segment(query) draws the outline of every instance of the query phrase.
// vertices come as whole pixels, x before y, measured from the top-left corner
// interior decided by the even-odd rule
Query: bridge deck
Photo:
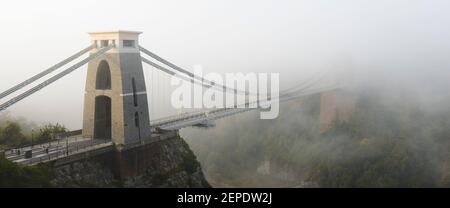
[[[84,138],[80,135],[59,139],[56,141],[15,149],[5,151],[5,158],[14,162],[27,165],[35,165],[40,163],[44,163],[57,160],[63,163],[87,157],[87,156],[112,150],[115,146],[111,140],[99,139]],[[175,131],[169,131],[161,133],[154,132],[151,138],[146,139],[139,142],[122,147],[120,147],[121,150],[125,150],[160,141],[176,136],[179,132]],[[31,151],[31,157],[26,157],[26,152],[28,152]]]
[[[87,138],[83,138],[80,136],[74,136],[47,143],[15,149],[9,150],[5,152],[6,159],[10,160],[17,163],[23,164],[32,165],[43,162],[47,162],[66,157],[75,154],[85,152],[104,147],[113,145],[110,140],[95,140]],[[26,152],[28,152],[31,151],[31,158],[26,157]]]

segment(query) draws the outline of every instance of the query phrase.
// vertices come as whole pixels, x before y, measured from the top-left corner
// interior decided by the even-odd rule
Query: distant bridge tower
[[[319,117],[320,123],[320,132],[326,132],[331,128],[335,122],[340,122],[349,121],[355,109],[355,97],[353,93],[348,91],[344,89],[336,89],[331,91],[323,92],[320,95],[320,113]]]
[[[149,120],[149,116],[145,82],[142,65],[139,47],[139,36],[140,32],[124,31],[114,31],[110,32],[99,32],[89,33],[96,48],[91,51],[92,54],[99,49],[113,43],[115,47],[102,56],[89,62],[85,90],[85,94],[83,122],[83,136],[88,138],[101,139],[110,139],[117,145],[124,145],[136,143],[151,136]]]

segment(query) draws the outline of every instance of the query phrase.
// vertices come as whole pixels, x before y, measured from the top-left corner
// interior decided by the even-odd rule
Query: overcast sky
[[[163,57],[189,69],[200,63],[206,71],[229,72],[279,72],[284,89],[310,72],[332,69],[349,68],[364,73],[372,70],[406,75],[394,78],[420,77],[427,76],[427,71],[448,72],[450,64],[450,1],[446,0],[295,0],[291,1],[271,0],[197,0],[185,1],[162,0],[158,1],[118,0],[66,0],[62,1],[46,0],[17,0],[3,2],[0,14],[0,51],[1,91],[45,69],[90,44],[87,32],[117,29],[143,31],[140,40],[142,45]],[[81,127],[83,98],[86,71],[84,67],[8,109],[11,114],[24,117],[37,122],[60,122],[73,129]]]

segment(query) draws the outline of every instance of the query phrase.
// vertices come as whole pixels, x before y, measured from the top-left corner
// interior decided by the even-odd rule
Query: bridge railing
[[[151,125],[152,127],[156,127],[170,123],[182,120],[197,118],[204,115],[207,111],[203,110],[199,111],[191,112],[189,112],[176,115],[162,118],[151,121]]]
[[[50,161],[66,157],[80,153],[112,145],[111,140],[89,139],[81,139],[77,141],[75,137],[75,142],[62,142],[47,146],[41,146],[36,148],[32,150],[32,157],[28,159],[25,158],[25,153],[24,150],[18,159],[12,161],[22,164],[31,165]]]
[[[151,123],[151,127],[157,127],[162,126],[173,123],[183,121],[194,119],[197,119],[203,117],[208,118],[210,114],[211,115],[219,113],[224,113],[237,110],[239,108],[219,108],[221,109],[207,110],[203,110],[192,112],[180,114],[155,120],[154,119]]]

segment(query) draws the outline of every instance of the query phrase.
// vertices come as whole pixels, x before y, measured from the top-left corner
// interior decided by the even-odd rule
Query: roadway
[[[5,151],[5,157],[9,160],[17,163],[24,164],[34,164],[48,161],[78,153],[105,146],[112,145],[112,142],[109,140],[93,139],[87,138],[83,138],[80,136],[74,136],[76,137],[71,137],[60,139],[59,140],[41,144],[15,149]],[[25,156],[26,152],[32,150],[32,157],[27,159]]]

